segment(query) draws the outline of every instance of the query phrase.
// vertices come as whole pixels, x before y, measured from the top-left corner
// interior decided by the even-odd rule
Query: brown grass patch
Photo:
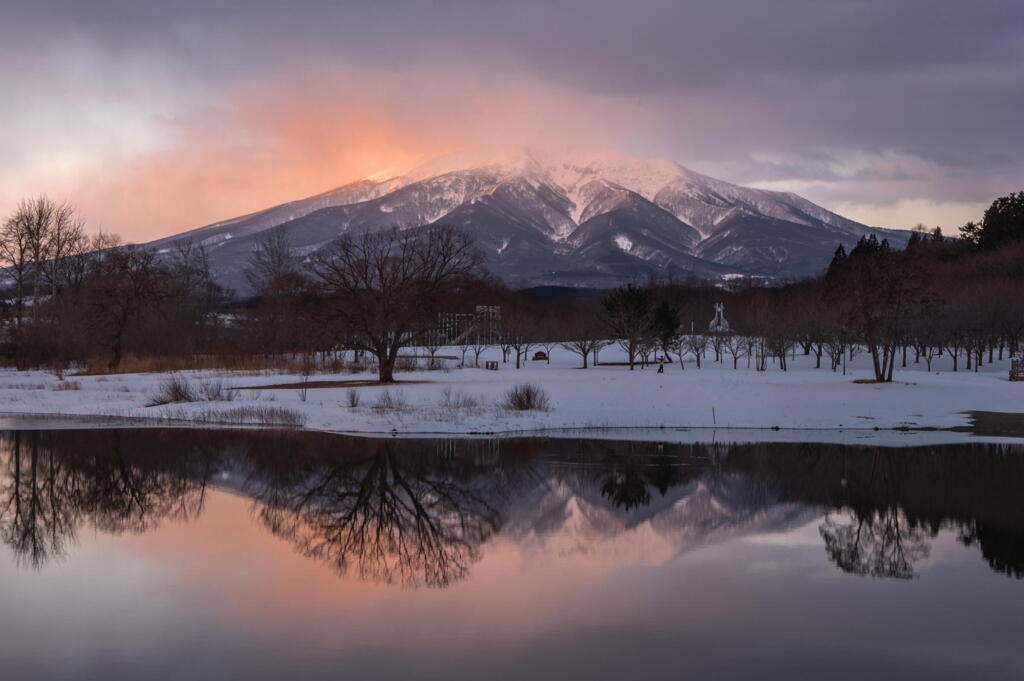
[[[372,380],[336,380],[334,381],[315,381],[253,386],[239,386],[230,389],[235,390],[262,390],[307,389],[346,388],[382,386],[426,384],[434,381],[420,380],[396,381],[395,383],[385,384]]]
[[[102,375],[136,373],[166,373],[188,371],[201,371],[220,370],[238,372],[276,372],[302,374],[310,368],[310,363],[301,356],[279,355],[266,356],[198,355],[166,356],[141,356],[129,355],[124,357],[119,367],[114,371],[108,370],[107,359],[99,358],[88,361],[83,369],[75,375]],[[355,367],[361,371],[366,369],[366,363],[352,364],[329,358],[325,361],[319,359],[313,363],[313,371],[336,373]]]
[[[300,412],[276,406],[252,405],[222,409],[209,408],[197,411],[189,411],[181,409],[171,411],[160,417],[173,420],[212,425],[236,425],[245,426],[249,425],[290,428],[302,428],[306,422],[306,416]]]
[[[546,392],[536,384],[524,383],[514,386],[505,392],[501,405],[504,409],[515,411],[550,411],[550,400]]]
[[[109,371],[106,359],[100,358],[89,360],[84,368],[75,375],[102,375],[136,373],[168,373],[182,371],[216,370],[259,371],[265,370],[275,363],[261,357],[229,357],[202,355],[172,356],[142,356],[128,355],[123,358],[119,367],[113,371]]]
[[[77,391],[81,389],[80,383],[76,381],[61,381],[54,386],[52,390],[59,391]]]

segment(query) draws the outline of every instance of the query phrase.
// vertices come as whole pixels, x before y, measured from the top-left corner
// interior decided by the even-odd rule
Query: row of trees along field
[[[122,243],[110,234],[89,235],[72,208],[43,197],[22,202],[0,230],[0,264],[6,271],[1,355],[17,368],[45,367],[60,372],[75,367],[94,372],[220,367],[262,368],[301,358],[304,369],[338,370],[346,351],[373,358],[381,381],[393,381],[403,348],[418,347],[433,355],[445,341],[438,331],[440,314],[472,313],[478,305],[501,306],[500,318],[488,334],[462,334],[458,341],[462,364],[477,363],[485,347],[500,347],[503,359],[519,368],[533,350],[561,347],[577,354],[586,369],[611,342],[623,346],[630,370],[655,362],[727,362],[734,368],[785,369],[795,353],[814,357],[816,367],[838,371],[857,353],[869,354],[876,381],[891,382],[896,368],[950,357],[954,370],[970,370],[1020,349],[1024,324],[1024,192],[997,199],[980,222],[967,224],[956,239],[917,228],[905,250],[896,250],[874,236],[864,238],[848,253],[840,245],[826,271],[818,278],[770,286],[736,280],[724,288],[696,280],[635,283],[609,291],[557,289],[510,290],[484,270],[484,257],[466,233],[444,226],[343,235],[310,257],[298,257],[281,228],[266,231],[245,269],[254,295],[243,301],[215,283],[206,248],[188,241],[165,253]],[[715,302],[725,303],[735,335],[706,333]]]

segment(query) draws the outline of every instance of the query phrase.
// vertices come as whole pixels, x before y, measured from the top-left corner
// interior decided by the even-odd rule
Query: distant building
[[[501,314],[501,306],[493,305],[477,305],[472,313],[445,312],[438,315],[438,333],[444,344],[449,345],[455,345],[465,342],[482,342],[488,344],[497,343],[500,338]]]

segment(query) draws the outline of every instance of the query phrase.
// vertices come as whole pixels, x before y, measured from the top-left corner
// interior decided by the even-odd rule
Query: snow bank
[[[305,402],[299,389],[251,390],[252,386],[300,382],[302,377],[238,372],[182,372],[192,382],[218,380],[237,390],[233,402],[202,402],[146,407],[167,375],[143,374],[68,377],[79,389],[58,391],[59,381],[47,372],[0,370],[0,412],[161,419],[211,418],[211,414],[247,406],[285,408],[304,415],[307,428],[340,432],[419,434],[496,433],[564,429],[644,428],[649,429],[719,429],[674,436],[724,439],[723,429],[820,429],[867,434],[877,428],[945,428],[968,425],[967,411],[1024,412],[1024,384],[1007,381],[1008,360],[986,366],[979,372],[952,372],[945,362],[936,362],[929,374],[921,363],[896,372],[896,384],[854,384],[854,379],[871,378],[866,355],[857,356],[846,376],[814,367],[814,358],[798,355],[785,373],[772,366],[759,374],[741,361],[739,370],[705,359],[703,367],[667,365],[662,375],[653,367],[631,371],[623,365],[578,369],[578,358],[564,349],[553,350],[551,363],[530,361],[521,371],[502,363],[499,372],[467,367],[399,374],[399,379],[418,383],[308,389]],[[506,390],[522,381],[539,385],[551,396],[551,411],[512,413],[497,406]],[[359,381],[375,378],[370,374],[312,376],[313,381]],[[600,354],[603,362],[623,361],[619,348],[607,348]],[[359,406],[349,407],[348,390],[358,393]],[[488,350],[480,359],[501,360],[498,350]],[[376,407],[386,391],[393,407]],[[459,355],[457,348],[441,353]],[[644,439],[665,439],[664,434]]]

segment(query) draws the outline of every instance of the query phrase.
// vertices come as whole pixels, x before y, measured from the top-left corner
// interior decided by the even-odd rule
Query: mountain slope
[[[669,160],[610,156],[600,158],[523,153],[496,157],[456,155],[436,159],[403,176],[381,181],[362,180],[325,193],[153,242],[153,247],[169,250],[180,240],[191,239],[206,245],[219,282],[247,294],[244,266],[264,230],[281,227],[299,257],[312,253],[340,234],[446,223],[469,231],[486,254],[490,269],[514,286],[550,284],[608,286],[642,278],[692,275],[712,280],[730,276],[790,278],[812,275],[824,270],[838,242],[850,247],[863,235],[875,233],[901,247],[906,233],[869,227],[841,217],[794,194],[743,187],[695,173]]]

